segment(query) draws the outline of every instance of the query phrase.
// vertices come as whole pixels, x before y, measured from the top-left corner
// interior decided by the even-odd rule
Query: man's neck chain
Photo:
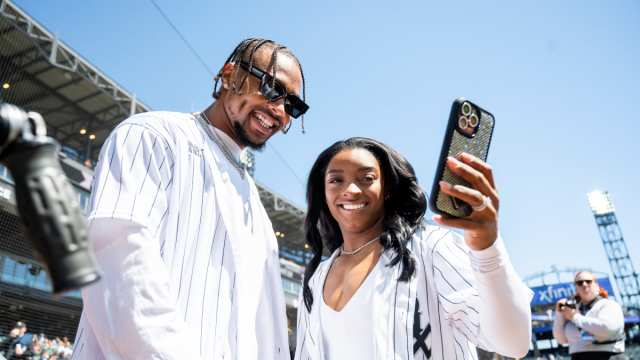
[[[210,139],[216,143],[221,150],[224,155],[227,159],[236,169],[240,173],[241,178],[245,179],[245,171],[244,167],[240,162],[233,154],[232,151],[216,131],[217,130],[210,128],[213,126],[209,120],[204,112],[199,112],[196,117],[203,125]]]

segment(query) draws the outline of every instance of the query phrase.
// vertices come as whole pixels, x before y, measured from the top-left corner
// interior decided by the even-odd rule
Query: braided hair
[[[313,295],[308,283],[320,263],[324,247],[331,253],[343,245],[343,238],[338,224],[329,211],[325,197],[325,173],[330,162],[339,152],[349,149],[364,149],[370,152],[379,162],[383,178],[384,208],[383,231],[379,238],[384,251],[392,250],[395,255],[387,266],[392,267],[401,262],[402,269],[398,281],[408,281],[415,273],[415,261],[406,245],[416,229],[421,225],[427,206],[426,196],[418,184],[413,168],[401,154],[381,142],[369,138],[356,137],[334,143],[320,154],[311,169],[307,185],[307,196],[308,209],[305,221],[305,232],[306,240],[314,254],[306,267],[303,283],[303,296],[306,308],[310,312],[313,302]]]
[[[241,61],[248,63],[251,69],[254,65],[254,57],[257,51],[262,48],[268,49],[272,49],[271,57],[267,68],[262,70],[272,73],[272,82],[275,83],[278,70],[278,64],[277,59],[279,54],[283,54],[293,59],[298,66],[302,79],[302,100],[306,102],[306,87],[304,73],[300,62],[290,49],[272,40],[260,38],[249,38],[240,42],[226,59],[224,64],[235,64]],[[214,88],[212,96],[217,100],[221,94],[221,90],[218,86],[222,73],[222,67],[214,79]],[[241,94],[249,74],[245,72],[240,80],[240,84],[238,88],[234,82],[232,89],[236,94]],[[233,78],[237,78],[240,67],[236,66],[233,74]],[[304,134],[304,113],[301,118],[302,130]],[[292,125],[290,121],[287,128],[282,131],[286,133]]]

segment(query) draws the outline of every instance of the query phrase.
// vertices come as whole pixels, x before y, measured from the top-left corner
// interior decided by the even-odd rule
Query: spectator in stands
[[[102,280],[82,290],[84,307],[77,333],[75,359],[248,359],[289,360],[286,318],[277,242],[272,225],[253,180],[239,160],[244,148],[261,149],[274,134],[287,131],[295,118],[302,117],[308,108],[304,101],[304,78],[300,63],[291,50],[271,40],[252,38],[242,41],[228,57],[215,78],[212,104],[200,113],[150,112],[135,115],[119,124],[104,143],[94,175],[88,221],[88,237],[103,275]]]
[[[576,296],[572,299],[562,299],[557,302],[553,330],[554,337],[559,344],[568,344],[572,359],[626,359],[623,353],[625,349],[624,320],[622,309],[618,303],[607,297],[607,292],[598,285],[595,275],[587,271],[581,271],[575,275]]]
[[[427,202],[412,167],[402,155],[380,142],[366,138],[351,138],[334,144],[321,153],[310,171],[307,188],[308,211],[305,223],[306,239],[315,254],[306,269],[298,314],[296,360],[319,359],[476,359],[476,346],[513,357],[520,357],[528,353],[531,331],[530,292],[515,272],[498,231],[498,196],[491,167],[479,159],[464,153],[447,161],[449,169],[469,182],[470,186],[454,186],[442,181],[441,190],[472,205],[474,213],[463,219],[433,217],[438,224],[464,230],[464,235],[423,222]],[[322,255],[328,251],[331,258],[321,262]]]
[[[18,321],[14,329],[18,330],[17,336],[11,345],[11,347],[8,358],[9,360],[18,359],[27,359],[31,354],[31,348],[33,336],[32,334],[27,332],[27,328],[26,324],[22,321]]]
[[[20,329],[18,327],[14,327],[9,333],[7,337],[3,339],[2,344],[0,344],[0,354],[1,354],[8,358],[14,352],[15,344],[20,333]]]

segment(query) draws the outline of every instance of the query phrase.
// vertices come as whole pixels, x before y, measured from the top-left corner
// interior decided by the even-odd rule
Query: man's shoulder
[[[151,111],[133,115],[122,122],[121,124],[138,125],[147,127],[151,129],[159,131],[163,129],[170,129],[192,124],[193,115],[189,113],[162,111]]]
[[[612,307],[621,308],[620,304],[618,304],[615,300],[608,298],[601,298],[598,302],[597,300],[596,306],[601,307]]]
[[[33,338],[33,334],[31,333],[26,333],[20,337],[18,341],[18,343],[24,344],[28,345],[31,344]]]

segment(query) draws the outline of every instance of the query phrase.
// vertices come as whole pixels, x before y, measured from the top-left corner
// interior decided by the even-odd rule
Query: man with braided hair
[[[308,108],[304,101],[304,77],[299,61],[287,48],[271,40],[247,39],[239,44],[225,62],[215,79],[212,104],[200,113],[151,112],[134,115],[117,126],[103,146],[95,172],[89,215],[89,239],[103,273],[102,281],[82,291],[84,307],[75,342],[73,359],[289,359],[289,354],[285,307],[281,284],[277,243],[271,223],[260,200],[255,184],[239,161],[241,151],[247,147],[259,149],[278,131],[288,131],[292,118],[302,117]]]

